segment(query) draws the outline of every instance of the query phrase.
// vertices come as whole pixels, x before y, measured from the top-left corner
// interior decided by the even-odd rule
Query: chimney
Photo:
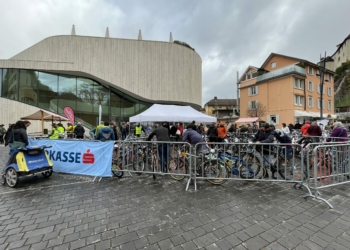
[[[217,97],[215,95],[214,100],[217,100]]]
[[[138,39],[138,40],[142,40],[142,35],[141,30],[139,30]]]
[[[72,26],[71,35],[76,35],[75,29],[75,25]]]
[[[169,42],[172,43],[173,43],[173,41],[172,32],[170,32]]]
[[[107,26],[105,34],[105,38],[109,38],[109,28]]]

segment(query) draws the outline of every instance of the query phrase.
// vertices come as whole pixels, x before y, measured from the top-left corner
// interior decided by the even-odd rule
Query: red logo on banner
[[[74,124],[75,119],[74,114],[74,112],[72,108],[67,106],[63,108],[63,110],[65,114],[72,124]]]
[[[94,158],[94,154],[92,154],[90,153],[90,149],[88,149],[86,153],[83,154],[83,158],[82,160],[84,164],[93,164],[95,159]]]

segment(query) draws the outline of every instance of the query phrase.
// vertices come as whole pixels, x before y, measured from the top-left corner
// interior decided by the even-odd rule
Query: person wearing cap
[[[96,137],[97,137],[99,130],[105,126],[104,123],[104,121],[100,121],[100,124],[96,127],[95,136]]]
[[[4,144],[4,136],[6,133],[6,129],[4,128],[4,124],[0,124],[0,144]]]

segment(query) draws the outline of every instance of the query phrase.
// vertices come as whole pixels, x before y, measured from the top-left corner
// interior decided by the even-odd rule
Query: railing
[[[303,76],[307,76],[305,74],[305,69],[295,65],[291,65],[291,66],[284,67],[270,72],[259,76],[257,78],[257,82],[259,82],[274,78],[281,77],[281,76],[294,73],[299,74]]]

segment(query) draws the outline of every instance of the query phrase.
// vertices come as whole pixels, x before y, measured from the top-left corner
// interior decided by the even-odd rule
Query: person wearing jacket
[[[52,123],[52,127],[51,136],[50,134],[49,139],[58,139],[59,137],[59,131],[56,124],[54,123]]]
[[[9,124],[9,128],[7,130],[4,138],[5,142],[5,148],[8,144],[9,146],[9,142],[12,132],[12,130],[15,124]]]
[[[184,142],[188,142],[193,146],[199,143],[203,142],[203,138],[201,134],[200,134],[195,130],[191,129],[193,128],[188,128],[185,132],[183,137],[182,140]],[[203,144],[198,144],[196,148],[196,156],[198,156],[202,151]],[[194,158],[193,157],[192,162],[194,162]]]
[[[274,142],[274,138],[275,132],[273,131],[268,123],[265,123],[265,124],[261,130],[260,128],[256,134],[255,134],[253,140],[252,138],[252,142],[254,142],[258,144],[261,143],[272,143]],[[269,160],[271,166],[272,165],[274,164],[274,157],[272,153],[272,149],[271,146],[267,145],[263,145],[261,148],[257,148],[257,150],[263,153],[265,157]],[[264,157],[260,157],[260,161],[266,166],[267,165],[265,159],[262,158]]]
[[[96,137],[96,140],[103,140],[103,135],[105,134],[109,134],[109,139],[107,140],[113,140],[114,142],[115,138],[115,135],[113,129],[110,127],[113,126],[113,122],[111,125],[109,121],[105,121],[104,123],[104,127],[100,128],[98,133]]]
[[[74,132],[76,136],[77,139],[83,139],[84,137],[85,130],[83,126],[82,126],[80,122],[78,122],[74,130]]]
[[[290,153],[292,149],[291,142],[292,144],[292,141],[290,137],[283,132],[283,130],[281,130],[277,129],[276,131],[275,129],[275,134],[276,140],[285,145],[282,146],[285,146],[286,149],[283,149],[283,153],[286,160],[283,164],[282,162],[282,166],[285,166],[290,158]]]
[[[330,136],[326,141],[328,142],[333,141],[339,142],[343,142],[347,141],[348,135],[347,131],[343,124],[340,122],[336,122],[332,125],[334,126],[333,131]],[[336,139],[337,138],[339,139]]]
[[[13,153],[15,149],[11,149],[11,146],[14,141],[17,142],[22,142],[24,147],[25,147],[29,144],[28,139],[27,133],[26,131],[26,127],[23,121],[17,121],[12,130],[9,141],[10,151],[10,155]]]
[[[290,130],[288,126],[286,126],[286,123],[282,123],[282,130],[285,135],[289,136],[290,134]]]
[[[170,145],[167,143],[159,143],[158,146],[158,152],[160,160],[161,168],[161,169],[163,173],[167,173],[168,172],[167,168],[167,164],[169,160],[170,150]],[[150,141],[153,137],[154,136],[156,136],[158,142],[168,142],[170,141],[168,129],[163,125],[163,126],[159,126],[150,133],[146,141]]]
[[[210,125],[207,132],[207,136],[209,137],[209,142],[215,142],[217,141],[218,133],[217,126],[216,128],[215,123],[214,123]],[[212,144],[211,147],[213,147]]]
[[[322,131],[318,124],[317,125],[317,121],[313,121],[311,125],[309,126],[307,130],[307,133],[310,137],[311,135],[314,142],[319,142],[319,137],[322,136]]]
[[[308,119],[302,127],[301,126],[301,131],[302,135],[306,135],[307,133],[307,131],[310,125],[310,121]]]
[[[218,142],[223,142],[226,137],[227,133],[227,130],[224,124],[220,123],[220,124],[217,129],[218,133],[217,143]]]

